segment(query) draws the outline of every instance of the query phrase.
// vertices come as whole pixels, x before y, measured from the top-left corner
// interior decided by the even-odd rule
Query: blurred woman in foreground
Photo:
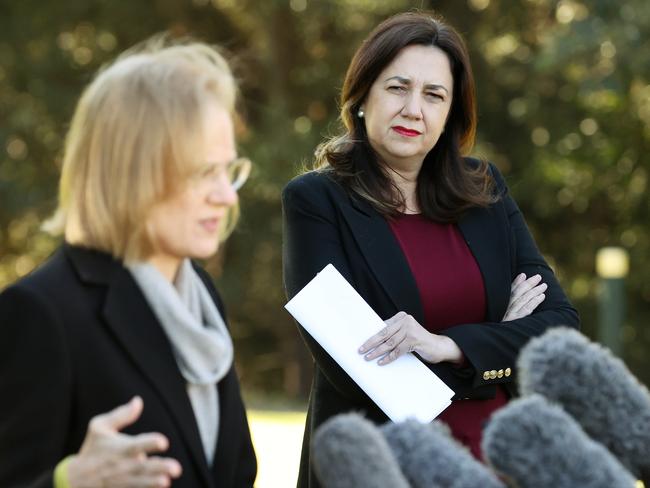
[[[123,54],[86,88],[77,106],[67,138],[60,186],[59,207],[48,227],[64,232],[65,242],[44,265],[0,294],[0,482],[0,486],[138,487],[161,486],[190,487],[251,487],[256,475],[256,462],[233,362],[233,345],[226,325],[223,304],[209,276],[190,259],[212,257],[231,226],[237,210],[237,191],[248,175],[251,162],[237,157],[233,126],[236,86],[228,64],[216,50],[199,42],[163,47],[149,43],[146,47]]]

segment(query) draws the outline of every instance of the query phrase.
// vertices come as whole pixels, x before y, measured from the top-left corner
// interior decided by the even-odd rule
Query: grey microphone
[[[358,414],[352,413],[337,415],[321,425],[316,431],[312,442],[311,451],[313,466],[318,479],[324,488],[409,488],[409,485],[402,473],[384,437],[376,426]]]
[[[631,488],[635,486],[636,478],[602,445],[589,438],[576,422],[560,407],[552,404],[538,394],[516,400],[494,413],[484,431],[482,443],[483,451],[493,468],[512,486],[531,488]]]
[[[612,355],[610,351],[595,343],[573,329],[557,328],[549,331],[543,335],[530,341],[523,349],[518,361],[520,390],[523,395],[537,393],[562,406],[581,426],[590,437],[604,445],[625,466],[635,475],[648,483],[650,479],[650,393],[629,371],[623,362]]]
[[[504,488],[505,486],[492,472],[474,458],[468,450],[452,438],[448,426],[436,421],[430,424],[421,424],[413,419],[399,424],[388,423],[380,428],[386,438],[405,476],[413,488]]]

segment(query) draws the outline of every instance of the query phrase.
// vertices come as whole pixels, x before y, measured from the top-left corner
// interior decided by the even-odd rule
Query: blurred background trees
[[[63,140],[78,95],[95,71],[119,52],[153,34],[168,30],[173,36],[189,35],[224,46],[233,58],[243,94],[240,151],[257,163],[253,176],[242,192],[243,219],[219,256],[207,263],[217,280],[228,307],[243,384],[251,401],[301,401],[308,390],[312,364],[285,310],[281,273],[281,188],[305,165],[309,165],[317,143],[337,131],[337,99],[345,70],[355,48],[376,24],[393,13],[414,8],[434,9],[462,32],[468,43],[478,85],[479,131],[475,154],[493,160],[505,174],[540,247],[583,317],[583,330],[594,338],[599,288],[594,268],[595,252],[604,245],[622,246],[630,252],[631,268],[626,289],[628,312],[622,332],[625,360],[646,384],[650,384],[646,358],[650,343],[650,201],[648,194],[650,139],[650,3],[646,0],[450,0],[409,2],[404,0],[71,0],[58,2],[0,0],[0,289],[31,270],[50,254],[59,241],[39,232],[39,224],[54,208]]]

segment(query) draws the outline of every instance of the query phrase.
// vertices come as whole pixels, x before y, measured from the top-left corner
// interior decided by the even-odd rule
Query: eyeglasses
[[[219,179],[225,174],[232,188],[237,191],[242,187],[248,178],[251,170],[252,164],[249,158],[240,157],[233,160],[226,164],[218,163],[206,163],[204,167],[191,176],[191,179],[196,182],[204,182],[209,183]]]

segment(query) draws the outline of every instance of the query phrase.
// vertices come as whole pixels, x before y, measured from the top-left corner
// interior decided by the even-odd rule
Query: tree
[[[124,0],[66,0],[65,4],[0,1],[0,208],[0,288],[28,272],[51,252],[58,241],[38,231],[39,224],[55,207],[56,182],[65,131],[79,93],[96,69],[122,50],[157,32],[168,31],[175,37],[188,34],[222,45],[231,53],[242,88],[241,152],[256,162],[254,174],[242,191],[242,221],[219,257],[207,263],[225,296],[245,388],[297,398],[307,392],[311,362],[284,307],[281,273],[281,211],[279,196],[283,185],[311,161],[315,146],[325,137],[337,132],[337,99],[347,64],[359,43],[372,28],[390,14],[415,7],[434,8],[466,36],[477,80],[480,135],[475,153],[495,161],[504,172],[536,238],[583,317],[584,330],[593,337],[597,288],[593,265],[596,249],[609,243],[628,247],[633,265],[628,284],[629,317],[625,329],[626,358],[637,376],[650,384],[650,373],[644,371],[645,351],[650,345],[650,329],[641,326],[650,318],[650,282],[646,280],[650,253],[649,200],[646,193],[650,139],[650,4],[644,0],[522,0],[495,3],[488,0],[410,2],[403,0],[271,0],[267,2],[218,0],[128,2]]]

